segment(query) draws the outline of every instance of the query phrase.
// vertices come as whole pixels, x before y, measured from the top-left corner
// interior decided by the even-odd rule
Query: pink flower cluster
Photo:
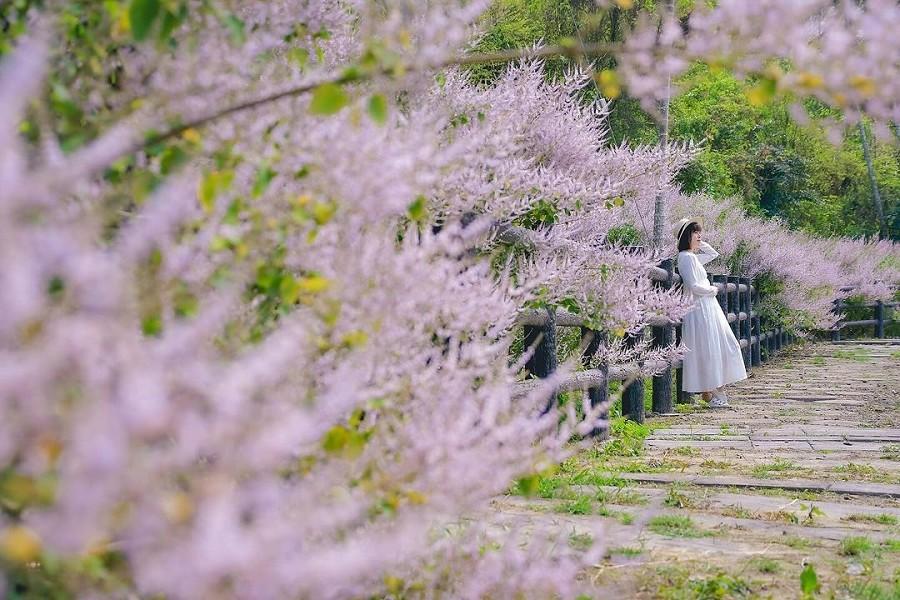
[[[601,547],[582,556],[551,555],[554,532],[523,547],[485,511],[491,498],[570,453],[569,438],[592,427],[597,415],[543,414],[553,381],[516,396],[516,367],[508,364],[517,315],[537,303],[566,303],[619,337],[660,317],[679,320],[690,308],[679,294],[654,287],[645,274],[663,253],[617,247],[607,237],[625,223],[646,237],[656,196],[663,193],[673,220],[685,214],[705,216],[710,238],[725,256],[742,256],[748,276],[769,270],[784,282],[787,303],[818,318],[843,281],[880,296],[898,278],[895,246],[805,239],[774,224],[744,217],[733,203],[679,195],[672,176],[694,153],[693,147],[607,148],[604,101],[585,106],[575,95],[587,78],[576,70],[559,82],[546,82],[536,61],[513,64],[495,86],[480,89],[454,69],[436,75],[425,68],[459,52],[485,2],[241,2],[248,41],[238,45],[202,10],[177,33],[183,44],[174,54],[141,45],[128,57],[121,92],[85,76],[74,85],[93,111],[135,109],[79,151],[64,156],[51,135],[31,146],[17,132],[31,102],[40,103],[46,69],[55,60],[41,22],[0,68],[0,468],[50,496],[24,499],[22,514],[0,513],[0,537],[24,526],[48,554],[71,556],[114,550],[124,553],[138,593],[171,597],[357,597],[408,586],[411,593],[465,597],[575,595],[577,569],[598,557]],[[122,190],[99,175],[116,160],[134,154],[146,130],[175,119],[212,118],[203,131],[183,132],[197,146],[180,172],[162,178],[158,161],[139,151],[130,169],[159,176],[163,183],[110,231],[107,207]],[[212,119],[225,106],[329,78],[368,51],[408,68],[347,88],[347,106],[329,116],[316,114],[306,93]],[[541,207],[552,206],[554,226],[527,230],[527,249],[501,255],[495,226],[517,223]],[[626,348],[616,339],[600,355],[611,364],[640,360],[651,366],[678,357],[679,348]],[[391,99],[384,119],[366,116],[372,95]]]

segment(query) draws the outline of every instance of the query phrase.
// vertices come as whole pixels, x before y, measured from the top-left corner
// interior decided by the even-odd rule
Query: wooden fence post
[[[604,359],[598,368],[603,374],[604,380],[602,385],[588,388],[589,404],[593,408],[608,401],[608,364]],[[601,344],[607,340],[604,333],[581,327],[582,340],[587,335],[592,335],[591,340],[586,347],[582,356],[583,364],[587,367],[591,359],[599,349]],[[588,435],[603,440],[609,438],[609,430],[608,426],[602,428],[595,425]],[[598,414],[598,419],[608,422],[609,414],[608,409]]]
[[[751,352],[751,366],[760,366],[762,362],[761,357],[761,334],[760,317],[754,313],[753,307],[759,302],[759,292],[754,288],[750,290],[751,298],[751,303],[750,310],[751,316],[750,320],[751,324],[751,335],[755,340],[752,345]],[[754,299],[754,293],[756,296]]]
[[[711,280],[713,284],[719,283],[723,283],[726,287],[721,293],[717,294],[716,298],[723,312],[727,318],[729,310],[729,299],[727,293],[727,276],[723,275],[712,275]]]
[[[557,352],[556,319],[555,308],[547,308],[547,314],[548,318],[546,324],[542,326],[524,326],[524,348],[528,349],[537,344],[532,355],[526,363],[526,369],[534,376],[538,378],[545,378],[555,371],[557,367]],[[545,414],[556,402],[555,398],[548,402]]]
[[[654,413],[661,414],[673,413],[672,394],[672,370],[668,365],[665,370],[652,378],[652,409]],[[670,346],[673,339],[673,325],[668,325],[652,327],[653,348],[662,348]],[[664,259],[660,265],[667,273],[667,279],[656,284],[666,290],[670,289],[672,285],[673,264],[671,259]]]
[[[835,325],[831,333],[831,341],[841,341],[841,324],[839,318],[838,321]],[[834,307],[833,311],[836,315],[840,315],[843,307],[840,298],[833,301]]]
[[[639,423],[643,423],[645,418],[644,399],[644,385],[643,378],[637,377],[630,385],[626,386],[622,393],[622,415],[633,421]],[[633,347],[639,343],[643,336],[643,330],[633,334],[626,335],[625,342],[626,346]]]
[[[726,293],[728,288],[728,284],[734,284],[735,288],[735,291],[728,294],[730,296],[729,301],[729,311],[735,314],[736,318],[731,324],[732,330],[736,338],[740,340],[741,336],[739,314],[741,310],[740,305],[739,278],[735,276],[726,276]]]
[[[875,302],[874,313],[874,317],[876,321],[875,328],[875,337],[880,338],[885,338],[885,313],[883,301],[879,300]]]
[[[675,388],[676,386],[676,402],[680,404],[690,404],[692,401],[692,394],[683,391],[683,365],[676,368]],[[676,346],[681,344],[682,338],[682,328],[680,323],[675,329],[675,340]]]
[[[739,321],[739,327],[742,339],[746,340],[747,344],[745,348],[742,348],[742,353],[745,369],[748,373],[751,367],[752,339],[751,341],[750,316],[751,307],[749,279],[743,277],[738,277],[739,286],[744,284],[745,288],[742,292],[738,287],[738,293],[741,299],[739,312],[744,313],[745,318]]]
[[[544,326],[524,326],[524,345],[526,349],[530,348],[541,338],[532,355],[526,363],[526,368],[534,377],[545,378],[557,369],[555,308],[547,308],[548,321]]]

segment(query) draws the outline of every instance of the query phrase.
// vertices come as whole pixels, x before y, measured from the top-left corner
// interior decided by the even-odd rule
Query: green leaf
[[[540,487],[541,478],[540,475],[532,474],[518,479],[517,484],[518,489],[524,496],[533,496],[537,494]]]
[[[297,65],[302,71],[308,66],[310,54],[308,50],[304,48],[295,47],[288,50],[288,57],[289,61]]]
[[[258,171],[256,177],[252,190],[252,197],[260,197],[277,174],[277,172],[273,170],[267,165],[263,165]]]
[[[331,83],[327,83],[317,87],[313,92],[312,100],[309,106],[309,113],[316,115],[332,115],[337,113],[349,103],[349,98],[341,86]]]
[[[149,34],[160,11],[160,0],[132,0],[129,10],[129,17],[133,36],[135,40],[140,41],[144,40]]]
[[[800,577],[801,589],[804,595],[810,596],[819,589],[819,585],[817,576],[812,564],[807,564],[801,573]]]
[[[279,287],[279,292],[283,303],[287,305],[295,304],[299,298],[301,291],[299,283],[293,276],[286,274],[281,280]]]
[[[182,284],[175,293],[173,302],[176,316],[180,318],[189,318],[195,316],[199,306],[199,302],[197,296],[193,294],[187,286]]]
[[[373,121],[378,124],[381,125],[386,122],[388,115],[388,105],[387,100],[383,94],[375,94],[369,99],[368,106],[368,112]]]
[[[146,336],[158,337],[162,332],[163,325],[161,316],[157,314],[146,316],[142,321],[142,333]]]
[[[412,221],[421,222],[425,220],[427,206],[425,196],[419,195],[409,206],[407,210],[407,214]]]
[[[162,154],[160,161],[160,172],[164,175],[170,174],[188,161],[189,157],[187,153],[177,146],[169,146]]]
[[[350,432],[345,428],[338,425],[330,429],[326,434],[323,440],[323,448],[326,452],[335,453],[343,450],[348,444],[350,436]]]
[[[243,44],[246,38],[244,22],[233,14],[229,14],[223,18],[223,22],[230,34],[232,42],[237,45]]]
[[[175,11],[169,10],[165,10],[162,17],[160,31],[158,37],[160,41],[167,41],[175,29],[183,23],[187,15],[186,5],[182,5],[181,10]]]
[[[198,185],[197,196],[202,208],[208,213],[212,211],[216,195],[229,188],[233,180],[234,175],[233,171],[227,170],[225,171],[212,171],[206,174]]]

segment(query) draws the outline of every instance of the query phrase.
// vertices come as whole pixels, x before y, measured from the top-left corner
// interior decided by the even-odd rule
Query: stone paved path
[[[590,543],[606,552],[584,576],[599,597],[676,598],[800,598],[800,574],[807,562],[813,565],[821,588],[819,597],[850,598],[900,598],[900,345],[868,344],[809,344],[792,347],[752,373],[749,379],[731,387],[732,409],[712,410],[699,404],[681,407],[683,415],[650,418],[652,430],[642,449],[612,440],[607,446],[587,450],[562,465],[559,473],[543,482],[539,497],[507,496],[494,502],[498,524],[568,538],[568,552],[585,552]]]

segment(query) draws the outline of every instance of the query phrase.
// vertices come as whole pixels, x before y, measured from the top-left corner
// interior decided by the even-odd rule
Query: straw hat
[[[691,218],[682,218],[677,224],[675,230],[675,236],[676,240],[680,240],[685,230],[689,224],[694,223],[701,224],[699,219]]]

